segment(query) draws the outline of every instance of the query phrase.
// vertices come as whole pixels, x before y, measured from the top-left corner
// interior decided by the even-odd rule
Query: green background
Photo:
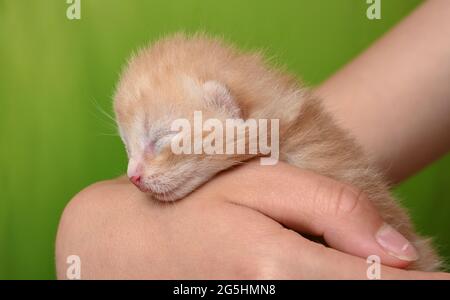
[[[164,34],[180,30],[191,31],[201,30],[222,35],[246,47],[267,49],[269,53],[277,56],[279,61],[312,84],[317,84],[360,52],[419,4],[418,0],[382,0],[382,20],[371,21],[366,18],[366,0],[294,0],[290,1],[246,0],[207,1],[195,0],[128,1],[118,0],[82,0],[82,19],[71,21],[66,18],[66,0],[0,0],[0,261],[0,279],[54,279],[54,241],[59,217],[66,203],[82,188],[96,181],[117,176],[124,172],[126,164],[125,154],[112,122],[101,110],[111,113],[111,98],[121,67],[131,51]],[[401,185],[397,192],[411,211],[420,231],[435,236],[442,254],[450,259],[450,222],[448,218],[450,211],[449,155],[442,159]]]

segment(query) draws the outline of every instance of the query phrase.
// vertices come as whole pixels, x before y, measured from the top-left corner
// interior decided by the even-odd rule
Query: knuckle
[[[336,188],[338,189],[333,193],[336,196],[332,197],[331,205],[332,211],[336,216],[346,216],[354,213],[360,205],[362,200],[367,197],[364,192],[361,190],[347,184],[343,184]]]

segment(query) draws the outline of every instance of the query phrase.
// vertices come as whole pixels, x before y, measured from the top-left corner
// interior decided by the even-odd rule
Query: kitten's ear
[[[203,84],[204,97],[207,105],[221,110],[232,118],[241,118],[241,111],[235,100],[231,94],[228,88],[223,84],[217,81],[208,81]]]

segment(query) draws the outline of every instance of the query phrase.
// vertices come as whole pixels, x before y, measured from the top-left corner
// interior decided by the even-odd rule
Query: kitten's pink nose
[[[141,178],[141,176],[131,176],[130,178],[131,182],[139,188],[140,188]]]

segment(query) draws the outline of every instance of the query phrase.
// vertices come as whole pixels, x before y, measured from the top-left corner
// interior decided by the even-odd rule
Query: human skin
[[[281,163],[273,167],[260,166],[256,161],[241,167],[236,171],[223,173],[186,198],[175,203],[163,203],[150,200],[124,178],[94,184],[77,195],[68,205],[61,220],[56,245],[57,277],[64,280],[67,268],[66,257],[75,254],[81,258],[81,278],[86,279],[300,279],[365,279],[368,266],[365,259],[347,254],[308,240],[294,231],[282,226],[279,222],[306,233],[320,235],[338,247],[348,243],[355,245],[356,239],[384,258],[388,256],[377,247],[372,234],[378,216],[365,197],[354,197],[354,191],[331,179]],[[426,273],[381,266],[382,279],[450,279],[450,275],[442,273]],[[333,239],[342,240],[340,245]]]
[[[383,222],[362,193],[344,184],[282,163],[274,167],[264,167],[251,163],[219,176],[183,200],[172,204],[162,204],[148,199],[126,180],[121,178],[92,185],[73,198],[66,208],[60,222],[56,245],[56,262],[58,278],[65,278],[66,257],[72,254],[80,255],[82,263],[82,278],[206,278],[310,278],[323,279],[366,278],[367,264],[364,258],[371,254],[378,254],[384,263],[398,267],[405,267],[407,263],[389,255],[379,246],[374,237]],[[317,89],[317,93],[325,99],[326,106],[372,155],[393,181],[400,181],[447,151],[450,143],[444,138],[450,125],[448,121],[450,92],[449,79],[450,41],[443,36],[448,36],[450,26],[449,1],[435,0],[426,3],[379,42]],[[424,273],[383,266],[381,273],[384,279],[429,278],[450,279],[447,273]],[[296,231],[305,234],[323,236],[331,248],[327,248],[300,236]],[[422,45],[417,43],[417,38],[425,41]],[[419,106],[423,98],[429,101]]]
[[[450,0],[428,0],[387,34],[359,56],[340,70],[317,89],[317,93],[326,99],[325,103],[327,107],[345,128],[349,129],[357,139],[387,173],[392,182],[400,182],[441,156],[447,153],[450,148],[450,139],[448,133],[450,126],[450,34]]]

